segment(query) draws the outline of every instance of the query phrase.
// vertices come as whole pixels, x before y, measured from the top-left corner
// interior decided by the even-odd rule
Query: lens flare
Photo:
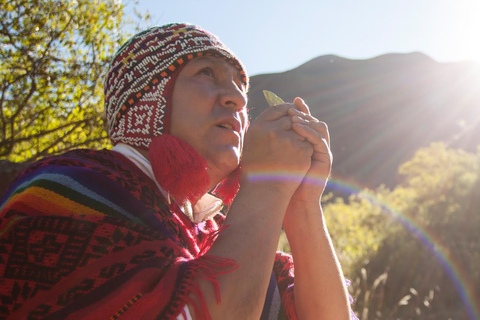
[[[333,179],[328,182],[329,189],[348,194],[357,194],[361,192],[371,203],[381,208],[383,212],[390,214],[395,219],[403,225],[411,234],[419,239],[437,259],[444,269],[453,283],[463,302],[469,315],[469,319],[476,320],[480,319],[480,306],[476,306],[476,301],[480,301],[475,295],[475,291],[468,281],[468,276],[460,264],[445,248],[449,247],[442,242],[441,238],[434,233],[426,229],[419,224],[406,214],[398,210],[384,200],[378,199],[373,193],[369,193],[365,188],[337,179]],[[292,172],[268,171],[255,173],[249,177],[251,181],[299,181],[303,180],[303,176]],[[314,184],[320,183],[322,184],[326,181],[322,179],[311,179],[306,182]]]

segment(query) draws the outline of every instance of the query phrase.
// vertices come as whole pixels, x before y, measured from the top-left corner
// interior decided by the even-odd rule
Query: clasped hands
[[[292,103],[285,103],[271,107],[266,110],[252,122],[246,135],[242,161],[242,167],[249,176],[259,176],[276,184],[286,195],[291,197],[291,201],[302,203],[318,204],[331,172],[332,156],[330,149],[330,139],[327,125],[312,116],[308,107],[302,99],[297,97]]]

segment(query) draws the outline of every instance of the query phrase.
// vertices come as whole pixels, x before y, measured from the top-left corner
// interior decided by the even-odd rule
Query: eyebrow
[[[234,70],[235,77],[242,85],[245,89],[246,91],[246,87],[244,84],[242,80],[242,76],[238,70],[231,64],[226,61],[223,58],[219,57],[203,56],[197,58],[191,61],[199,61],[199,62],[203,61],[207,61],[220,66],[225,70],[230,70],[228,69]]]

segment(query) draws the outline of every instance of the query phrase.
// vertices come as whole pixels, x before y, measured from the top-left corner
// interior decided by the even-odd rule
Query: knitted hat
[[[109,135],[113,144],[121,143],[149,150],[150,161],[158,183],[178,201],[191,200],[205,193],[209,180],[206,170],[206,161],[192,147],[182,140],[168,135],[171,109],[171,98],[176,78],[181,69],[188,61],[201,56],[214,56],[224,59],[238,70],[244,84],[248,88],[248,78],[242,64],[235,56],[216,36],[194,25],[177,23],[149,29],[134,36],[119,49],[113,59],[104,83],[105,107]],[[223,188],[216,188],[217,194],[227,202],[232,202],[238,188],[238,177],[222,182]],[[238,169],[234,175],[238,176]]]
[[[214,35],[196,26],[188,24],[169,24],[164,26],[151,28],[134,36],[120,48],[114,57],[106,77],[104,86],[105,98],[105,109],[110,139],[115,144],[119,142],[134,146],[148,148],[152,138],[168,132],[171,96],[176,75],[182,66],[191,59],[201,56],[208,55],[221,57],[238,69],[244,84],[248,87],[248,80],[243,65],[225,45]]]

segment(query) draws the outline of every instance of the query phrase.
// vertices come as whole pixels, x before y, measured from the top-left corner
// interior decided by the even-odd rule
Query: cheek
[[[180,115],[178,112],[178,110],[174,111],[172,110],[170,115],[169,124],[169,134],[176,136],[178,135],[178,133],[182,131],[182,120]]]
[[[180,120],[174,124],[176,125],[171,127],[171,134],[178,137],[183,139],[192,144],[196,140],[198,139],[199,131],[194,120],[187,116],[183,115]]]
[[[199,130],[199,127],[203,120],[204,116],[201,111],[197,109],[192,101],[187,99],[180,98],[173,101],[178,103],[172,104],[172,108],[170,116],[170,134],[175,135],[180,135],[180,137],[189,136],[195,135],[195,131]]]

